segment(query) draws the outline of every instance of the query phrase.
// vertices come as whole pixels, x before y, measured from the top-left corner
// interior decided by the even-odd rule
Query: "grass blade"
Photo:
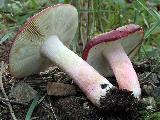
[[[158,27],[160,26],[160,21],[159,21],[155,23],[154,23],[150,29],[148,29],[148,32],[147,30],[144,36],[145,39],[149,37],[152,32]]]
[[[25,120],[31,120],[31,117],[33,112],[36,107],[42,100],[40,99],[40,95],[37,94],[35,98],[34,98],[32,103],[29,108],[26,115]]]

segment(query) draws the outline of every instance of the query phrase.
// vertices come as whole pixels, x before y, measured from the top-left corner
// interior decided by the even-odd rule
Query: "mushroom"
[[[138,78],[135,71],[129,58],[133,58],[139,49],[141,44],[143,40],[143,31],[141,27],[137,25],[133,24],[129,24],[111,31],[112,32],[107,32],[97,36],[91,39],[87,44],[83,52],[83,59],[85,60],[91,65],[99,72],[103,75],[106,76],[111,76],[112,74],[112,70],[115,75],[118,85],[120,89],[125,89],[133,92],[134,97],[139,98],[141,94],[140,84],[139,83]]]
[[[100,107],[100,99],[104,97],[108,97],[105,95],[110,92],[110,90],[115,88],[110,82],[96,71],[96,70],[80,57],[68,48],[70,44],[71,40],[73,40],[75,34],[77,29],[78,23],[78,15],[77,11],[73,6],[65,4],[61,4],[53,7],[50,7],[37,14],[33,17],[29,19],[18,33],[16,37],[10,52],[9,59],[9,68],[12,75],[19,78],[27,76],[31,74],[37,73],[55,64],[59,66],[63,70],[67,73],[80,88],[84,92],[91,102]]]

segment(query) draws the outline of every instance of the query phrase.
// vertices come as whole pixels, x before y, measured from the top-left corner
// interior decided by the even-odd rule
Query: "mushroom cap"
[[[140,47],[140,44],[142,44],[143,38],[144,35],[143,30],[140,26],[134,24],[130,24],[118,28],[109,32],[104,33],[94,37],[87,43],[83,51],[83,59],[85,60],[98,71],[98,72],[107,77],[113,75],[112,69],[111,68],[109,64],[102,54],[103,49],[107,47],[107,43],[112,42],[116,42],[121,43],[121,44],[124,49],[126,53],[129,57],[131,59],[135,56],[138,51]]]
[[[54,64],[49,61],[49,60],[43,57],[40,53],[40,49],[42,45],[50,36],[54,35],[58,36],[61,41],[65,45],[66,45],[68,48],[75,35],[78,25],[78,14],[76,8],[71,5],[67,4],[57,4],[59,5],[52,6],[45,9],[40,12],[27,20],[27,21],[21,29],[20,29],[15,38],[9,55],[9,68],[12,75],[19,78],[27,76],[31,74],[34,74],[44,70],[50,66]]]

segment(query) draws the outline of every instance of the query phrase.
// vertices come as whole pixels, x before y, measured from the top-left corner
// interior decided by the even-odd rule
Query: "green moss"
[[[160,112],[156,112],[156,113],[150,115],[149,118],[145,119],[148,120],[160,120]]]

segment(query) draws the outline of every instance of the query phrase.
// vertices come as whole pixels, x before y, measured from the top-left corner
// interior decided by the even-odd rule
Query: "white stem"
[[[106,58],[110,65],[114,73],[118,83],[120,89],[126,89],[130,91],[133,91],[134,96],[137,98],[139,98],[141,94],[140,84],[139,83],[137,75],[134,69],[130,60],[124,50],[120,43],[116,42],[109,42],[106,47],[103,51],[103,54],[105,58]]]
[[[43,55],[55,63],[68,74],[81,89],[86,95],[94,104],[99,105],[99,101],[102,96],[106,96],[105,95],[113,86],[107,79],[102,76],[92,67],[85,61],[80,57],[65,46],[62,43],[58,38],[57,36],[51,36],[42,46],[41,51],[42,55]],[[103,87],[104,86],[106,87]]]

